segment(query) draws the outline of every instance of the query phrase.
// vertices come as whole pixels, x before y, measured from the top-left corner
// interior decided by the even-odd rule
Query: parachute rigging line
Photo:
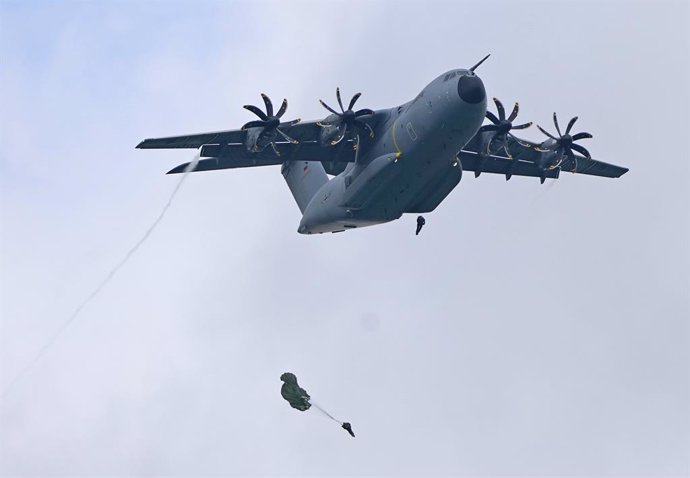
[[[340,421],[335,418],[317,404],[312,401],[309,401],[310,404],[328,417],[341,425],[344,423]]]
[[[103,289],[113,278],[116,274],[129,260],[140,247],[149,237],[163,219],[188,174],[195,170],[201,156],[198,153],[185,169],[182,177],[173,190],[167,202],[158,216],[144,234],[99,284],[81,303],[68,318],[39,350],[33,358],[10,382],[3,392],[1,397],[4,399],[12,389],[40,359],[46,352],[75,320],[81,312]]]

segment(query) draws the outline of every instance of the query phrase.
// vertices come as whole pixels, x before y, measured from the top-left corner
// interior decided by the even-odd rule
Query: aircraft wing
[[[478,136],[474,137],[458,155],[461,160],[464,170],[478,171],[492,173],[540,177],[543,173],[537,165],[542,153],[536,149],[541,145],[521,139],[517,141],[508,136],[508,147],[514,159],[509,158],[502,149],[482,161],[478,153],[479,145]],[[559,170],[581,174],[593,175],[602,177],[617,178],[628,172],[627,168],[584,157],[576,154],[573,158],[567,158],[558,168],[546,170],[545,178],[558,178]]]
[[[355,161],[355,152],[352,139],[342,140],[338,145],[324,147],[319,144],[321,129],[316,120],[279,127],[288,136],[298,141],[298,145],[282,141],[275,141],[276,147],[281,155],[277,155],[271,146],[267,147],[261,152],[251,153],[245,148],[246,130],[234,130],[146,139],[138,144],[135,148],[144,149],[175,149],[179,148],[200,149],[201,159],[194,171],[275,165],[279,165],[286,161],[321,161],[327,173],[335,176],[343,171],[348,163]],[[374,128],[381,118],[387,115],[387,110],[376,111],[373,118],[364,120]],[[183,172],[188,162],[170,170],[167,174],[173,174]],[[359,146],[363,155],[370,144],[364,140]]]
[[[200,152],[202,159],[200,159],[194,171],[207,171],[212,170],[262,166],[279,165],[286,161],[317,161],[322,162],[328,174],[337,174],[343,170],[347,163],[355,161],[355,151],[352,146],[352,141],[344,141],[339,145],[331,147],[323,147],[316,141],[294,144],[285,142],[276,144],[279,154],[278,156],[270,146],[258,153],[252,153],[247,150],[244,144],[229,144],[225,146],[218,144],[209,144],[202,147]],[[173,174],[182,173],[190,163],[188,162],[171,169],[167,174]]]
[[[458,155],[461,161],[463,171],[467,171],[482,172],[500,174],[507,174],[519,176],[527,176],[540,177],[542,173],[538,167],[532,162],[515,158],[511,159],[506,157],[491,155],[481,158],[479,154],[475,152],[462,150]],[[554,169],[546,171],[545,177],[555,179],[559,177],[559,170]]]
[[[213,144],[243,144],[245,140],[246,131],[242,130],[230,130],[225,131],[157,138],[146,139],[138,144],[135,148],[144,149],[169,149],[184,148],[197,149],[204,145]],[[299,141],[317,141],[320,129],[315,121],[311,121],[290,126],[282,126],[281,129],[289,136]]]

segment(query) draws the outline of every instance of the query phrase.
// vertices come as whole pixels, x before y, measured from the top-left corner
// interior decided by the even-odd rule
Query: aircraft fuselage
[[[397,220],[403,213],[423,213],[433,211],[455,187],[462,177],[462,166],[456,155],[477,132],[483,122],[486,110],[486,96],[482,81],[472,71],[460,69],[447,72],[432,81],[413,100],[398,107],[376,112],[375,136],[361,149],[367,151],[342,172],[321,187],[306,207],[297,232],[306,234],[336,232]]]

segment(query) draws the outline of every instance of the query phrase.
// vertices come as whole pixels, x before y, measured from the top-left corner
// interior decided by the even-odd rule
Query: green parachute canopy
[[[281,388],[281,394],[285,400],[287,400],[292,407],[301,411],[307,411],[311,406],[309,401],[310,397],[308,393],[304,389],[299,386],[295,375],[289,372],[281,374],[280,380],[284,382]]]

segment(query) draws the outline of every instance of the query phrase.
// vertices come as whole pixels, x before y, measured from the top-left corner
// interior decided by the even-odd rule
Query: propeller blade
[[[280,108],[276,114],[276,117],[281,118],[287,109],[288,103],[286,99],[284,99],[282,103]]]
[[[508,147],[508,143],[507,141],[508,135],[506,134],[503,139],[503,148],[506,153],[508,158],[513,159],[513,158]]]
[[[512,126],[511,130],[518,130],[525,129],[529,127],[534,123],[530,122],[529,122],[524,124],[516,126]]]
[[[265,121],[255,120],[256,121],[251,121],[242,126],[241,130],[245,130],[249,128],[258,127],[262,127],[266,126],[266,122]]]
[[[582,139],[589,139],[594,137],[589,133],[585,132],[581,132],[581,133],[576,134],[572,137],[573,141],[576,141]]]
[[[496,131],[500,128],[498,125],[490,124],[488,125],[483,125],[479,130],[479,132],[492,131]]]
[[[346,123],[342,123],[343,128],[340,132],[339,136],[334,139],[330,142],[331,145],[335,145],[342,141],[347,131],[347,125]]]
[[[559,127],[559,126],[556,113],[555,111],[553,115],[553,120],[557,131],[559,136],[563,136]]]
[[[580,153],[586,157],[586,158],[591,159],[591,156],[587,149],[581,146],[576,144],[572,144],[571,147],[574,150]]]
[[[275,142],[271,141],[273,142],[270,143],[273,150],[277,156],[281,156],[280,152],[279,152],[275,143]]]
[[[565,134],[569,134],[570,131],[575,122],[576,122],[578,118],[579,117],[575,116],[569,122],[566,129]]]
[[[268,117],[273,116],[273,106],[271,101],[269,97],[263,93],[261,93],[261,96],[265,104],[266,108],[266,113]]]
[[[292,138],[285,133],[279,129],[277,129],[277,132],[287,141],[293,144],[298,144],[298,141]]]
[[[353,107],[356,102],[361,95],[361,92],[354,95],[351,100],[348,107],[348,110],[352,110]]]
[[[373,115],[374,113],[374,111],[370,109],[366,108],[362,109],[361,109],[356,112],[355,113],[355,117],[357,117],[369,115]]]
[[[494,97],[493,100],[495,102],[499,116],[500,120],[504,120],[505,118],[505,112],[504,108],[502,104],[498,99]]]
[[[360,129],[364,129],[368,131],[369,133],[370,138],[374,138],[374,132],[370,125],[367,123],[363,121],[359,120],[355,120],[355,125],[359,127]]]
[[[301,119],[299,118],[296,119],[291,121],[283,122],[282,122],[278,125],[281,127],[287,127],[295,125],[301,122]]]
[[[242,107],[252,112],[256,115],[262,120],[266,121],[268,118],[265,113],[258,108],[258,107],[251,105],[245,105]]]
[[[512,111],[509,117],[508,116],[508,121],[512,122],[517,116],[519,111],[519,104],[520,103],[516,102]]]
[[[558,140],[559,139],[555,137],[549,133],[544,129],[541,126],[537,125],[537,127],[539,130],[550,138],[556,140]]]
[[[342,112],[344,112],[345,111],[343,105],[341,98],[339,88],[337,88],[336,91],[337,100]]]
[[[515,141],[523,147],[527,148],[531,148],[532,146],[531,144],[527,143],[525,143],[521,140],[512,134],[513,133],[508,133],[509,136]]]
[[[491,112],[490,111],[486,111],[486,118],[488,118],[492,123],[497,124],[500,122],[498,118]]]
[[[329,106],[324,102],[321,100],[319,100],[322,105],[323,106],[329,111],[334,114],[336,114],[338,117],[343,116],[341,115],[343,114],[339,113]]]
[[[490,154],[491,150],[491,145],[496,137],[496,134],[492,135],[491,136],[487,142],[485,152],[486,155]]]
[[[562,164],[564,156],[564,148],[559,148],[558,150],[558,154],[555,163],[556,164],[549,169],[554,169],[558,167]]]
[[[331,127],[336,125],[340,123],[340,120],[336,120],[335,122],[331,122],[321,121],[317,122],[316,124],[321,127]]]

